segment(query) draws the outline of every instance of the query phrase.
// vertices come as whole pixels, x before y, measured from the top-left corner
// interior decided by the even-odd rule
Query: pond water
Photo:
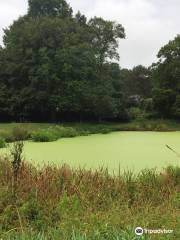
[[[78,168],[78,167],[90,169],[97,169],[101,167],[108,168],[111,173],[113,172],[117,173],[119,169],[124,170],[131,169],[138,173],[141,169],[148,168],[153,168],[155,167],[159,170],[169,165],[180,165],[180,156],[169,149],[166,145],[170,146],[175,151],[180,153],[180,132],[114,132],[106,135],[98,134],[73,138],[61,139],[55,142],[45,143],[39,143],[27,142],[25,145],[25,158],[30,161],[36,164],[50,163],[61,164],[65,163],[73,167]]]

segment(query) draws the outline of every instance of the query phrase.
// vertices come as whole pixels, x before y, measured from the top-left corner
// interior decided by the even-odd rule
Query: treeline
[[[180,34],[175,39],[171,41],[166,45],[162,47],[158,54],[159,59],[158,63],[152,65],[153,78],[154,84],[153,95],[152,93],[153,99],[154,109],[161,117],[166,118],[173,118],[180,119]]]
[[[111,62],[115,59],[120,59],[117,52],[118,44],[118,40],[125,37],[124,28],[119,24],[96,17],[87,21],[86,17],[79,12],[74,16],[71,7],[63,0],[29,0],[29,6],[28,13],[13,23],[9,28],[5,30],[4,41],[4,46],[0,51],[0,109],[1,119],[13,119],[19,121],[55,121],[61,119],[67,120],[102,119],[124,118],[125,112],[122,102],[122,92],[120,78],[120,69],[118,64]]]
[[[132,107],[138,108],[144,111],[155,112],[161,116],[166,117],[179,117],[179,112],[180,98],[178,94],[178,88],[180,84],[179,75],[179,61],[180,57],[179,50],[180,43],[179,36],[172,42],[162,49],[159,54],[160,61],[155,66],[148,68],[141,66],[137,66],[133,70],[123,69],[116,63],[119,58],[118,49],[119,39],[125,38],[125,31],[122,25],[111,21],[106,21],[101,18],[95,17],[89,20],[79,12],[75,14],[65,0],[29,0],[29,6],[27,14],[16,21],[7,29],[4,30],[4,34],[3,45],[0,49],[0,121],[53,121],[118,120],[126,120],[131,118]],[[163,101],[164,109],[160,108]],[[168,107],[164,102],[168,101]],[[172,46],[172,57],[170,52]],[[178,54],[173,52],[177,50]],[[164,84],[169,81],[170,84]],[[176,50],[174,45],[177,45]]]

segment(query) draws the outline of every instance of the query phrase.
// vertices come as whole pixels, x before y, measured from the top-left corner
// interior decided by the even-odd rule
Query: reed
[[[70,239],[74,240],[85,239],[137,239],[134,233],[135,227],[140,226],[148,228],[165,228],[174,230],[174,234],[166,239],[178,239],[180,226],[179,217],[180,168],[170,166],[160,173],[155,170],[144,170],[136,176],[130,171],[118,176],[109,174],[107,170],[88,171],[83,169],[72,170],[68,165],[58,166],[48,166],[38,169],[23,160],[17,177],[16,196],[16,211],[11,193],[13,170],[9,158],[0,157],[0,238],[5,239],[43,239],[41,240],[50,239]]]

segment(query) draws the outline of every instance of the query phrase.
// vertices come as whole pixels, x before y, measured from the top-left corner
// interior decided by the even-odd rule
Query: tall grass
[[[92,239],[98,240],[107,239],[138,239],[134,233],[135,227],[140,226],[152,229],[157,228],[165,228],[174,230],[173,234],[165,236],[156,236],[152,239],[178,239],[180,226],[179,218],[180,214],[179,204],[180,192],[180,167],[167,167],[161,174],[153,170],[144,170],[140,174],[136,175],[129,171],[119,176],[113,176],[108,174],[107,170],[89,171],[81,169],[75,171],[66,165],[60,166],[46,166],[42,169],[38,169],[31,165],[25,162],[22,163],[18,175],[16,191],[16,203],[14,203],[12,192],[12,180],[13,172],[9,160],[1,157],[0,162],[0,238],[7,239],[48,239],[59,240],[57,239],[83,240]],[[147,235],[140,239],[150,239]]]
[[[6,143],[4,139],[5,138],[0,137],[0,148],[5,148],[6,147]]]
[[[115,231],[109,233],[103,232],[105,233],[99,233],[98,231],[94,231],[88,238],[87,234],[83,234],[79,232],[72,231],[69,236],[66,236],[66,237],[62,239],[66,240],[110,240],[138,240],[140,239],[139,237],[135,236],[132,233],[123,231],[119,232]],[[48,240],[50,239],[55,240],[59,240],[63,238],[60,238],[61,235],[56,231],[49,234],[40,233],[34,234],[36,233],[20,234],[22,235],[17,234],[15,235],[11,233],[8,237],[7,237],[3,239],[10,240]],[[150,238],[143,236],[141,239],[142,240],[150,239]]]

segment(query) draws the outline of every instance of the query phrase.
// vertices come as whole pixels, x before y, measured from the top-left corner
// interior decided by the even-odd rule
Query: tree
[[[4,51],[1,47],[0,49],[0,117],[1,121],[9,120],[10,115],[9,102],[9,95],[8,86],[6,84],[6,80],[5,82],[6,76],[4,72],[3,74],[5,66],[4,57]]]
[[[179,105],[180,85],[180,36],[179,34],[176,38],[168,43],[168,44],[161,48],[158,54],[159,61],[155,64],[152,67],[153,71],[153,75],[154,85],[155,90],[153,95],[154,105],[155,108],[161,116],[163,114],[164,117],[174,117],[179,118],[179,113],[178,115],[179,109]],[[164,111],[164,105],[168,103],[168,108],[167,111]],[[164,103],[162,99],[166,98],[166,102]],[[159,99],[159,101],[156,100]]]
[[[72,10],[65,0],[28,0],[29,4],[28,15],[34,17],[46,16],[57,17],[65,18],[66,17],[71,17],[72,15]]]
[[[95,17],[89,20],[88,25],[90,26],[93,37],[92,41],[98,63],[100,65],[102,65],[106,60],[113,59],[119,60],[119,55],[117,51],[118,45],[118,40],[124,38],[125,38],[125,31],[121,24],[118,24],[114,22],[110,21],[105,21],[104,19]]]
[[[176,95],[176,100],[174,106],[174,114],[176,118],[180,119],[180,94],[178,95]]]
[[[132,70],[124,69],[121,70],[121,76],[123,80],[123,89],[127,97],[128,96],[138,95],[142,98],[147,98],[151,97],[152,93],[152,86],[151,73],[150,69],[147,68],[141,65],[134,67]]]
[[[3,64],[0,67],[0,86],[5,89],[8,89],[7,94],[9,94],[8,110],[11,114],[12,119],[18,121],[47,121],[92,119],[108,119],[119,118],[123,115],[121,87],[117,87],[120,81],[120,71],[118,65],[108,60],[117,58],[118,39],[124,36],[124,30],[121,25],[108,21],[96,18],[87,23],[86,17],[79,12],[73,17],[71,7],[63,0],[30,0],[28,14],[20,18],[12,24],[9,28],[5,30],[4,41],[4,47],[0,52],[0,62]]]
[[[155,90],[154,88],[153,94],[154,98],[153,99],[154,109],[159,113],[161,117],[171,117],[173,113],[172,111],[172,107],[176,100],[176,94],[173,90],[169,89],[160,89],[156,88]]]
[[[87,21],[87,20],[86,16],[81,14],[79,10],[75,17],[76,21],[81,25],[86,25]]]

